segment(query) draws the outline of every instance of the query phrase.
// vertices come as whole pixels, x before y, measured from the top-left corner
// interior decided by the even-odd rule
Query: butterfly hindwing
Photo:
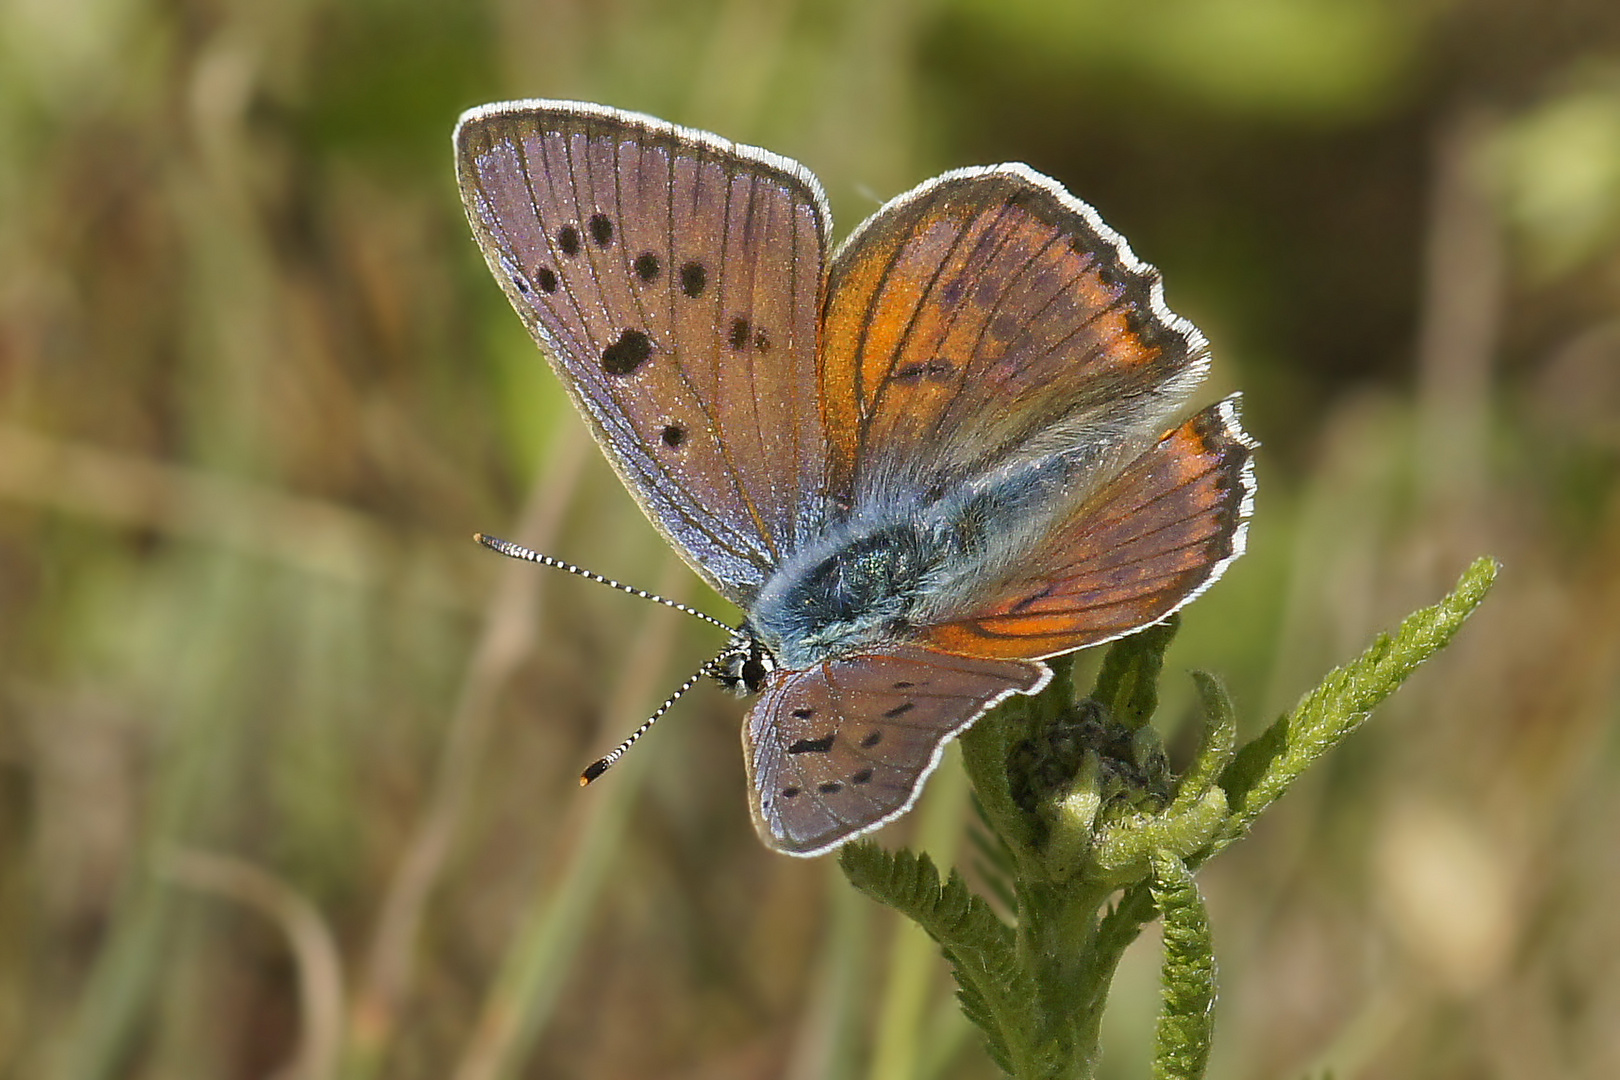
[[[789,160],[634,114],[572,103],[516,102],[471,111],[456,128],[458,173],[468,216],[488,262],[631,492],[694,569],[729,599],[744,604],[770,570],[819,519],[827,449],[820,412],[803,406],[815,398],[817,318],[828,216],[819,183]]]
[[[803,671],[779,671],[750,711],[744,730],[744,751],[749,774],[753,817],[761,837],[773,848],[795,855],[817,855],[897,816],[910,807],[949,740],[996,703],[1014,693],[1037,693],[1051,675],[1043,664],[952,655],[924,647],[901,645],[827,661]]]
[[[974,655],[1021,658],[1050,656],[1110,640],[1165,617],[1207,588],[1243,550],[1254,485],[1250,460],[1255,445],[1241,429],[1235,397],[1199,412],[1163,437],[1054,526],[1032,556],[985,590],[985,599],[970,612],[929,629],[923,639],[937,647]]]

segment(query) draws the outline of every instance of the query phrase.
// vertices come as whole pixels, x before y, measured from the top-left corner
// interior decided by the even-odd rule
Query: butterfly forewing
[[[1254,487],[1250,461],[1254,445],[1239,425],[1235,398],[1198,413],[1166,435],[1053,528],[1032,558],[986,590],[986,600],[973,613],[930,629],[924,639],[939,647],[976,655],[1023,658],[1049,656],[1109,640],[1165,617],[1210,585],[1242,551]]]
[[[856,501],[898,476],[906,483],[940,486],[984,471],[1013,458],[1064,450],[1095,466],[1148,445],[1204,373],[1204,342],[1195,329],[1163,307],[1156,271],[1135,259],[1121,238],[1053,182],[1021,165],[950,173],[892,201],[849,239],[830,265],[822,381],[835,452],[835,484]]]
[[[743,732],[754,822],[762,838],[775,849],[798,855],[815,855],[900,815],[914,802],[925,778],[938,762],[944,744],[994,704],[1013,693],[1036,693],[1050,676],[1043,664],[958,656],[915,646],[897,646],[825,662],[805,671],[779,672],[750,712]]]
[[[788,160],[637,115],[568,103],[522,102],[471,111],[457,128],[458,173],[469,217],[492,270],[549,358],[629,489],[695,570],[727,597],[745,605],[767,573],[820,522],[827,451],[820,412],[815,407],[817,316],[827,217],[819,184]]]

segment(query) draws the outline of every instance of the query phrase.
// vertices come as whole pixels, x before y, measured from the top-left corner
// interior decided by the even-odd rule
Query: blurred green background
[[[733,617],[662,548],[589,441],[475,252],[454,187],[448,132],[463,107],[512,96],[575,97],[646,111],[798,157],[827,183],[842,234],[884,199],[949,166],[1021,159],[1067,183],[1165,272],[1169,304],[1204,328],[1216,350],[1209,395],[1243,388],[1262,484],[1249,555],[1189,612],[1169,662],[1161,729],[1183,754],[1192,666],[1226,677],[1253,731],[1407,610],[1435,599],[1477,553],[1503,559],[1499,586],[1459,640],[1237,847],[1203,872],[1224,976],[1212,1077],[1620,1077],[1620,7],[1611,0],[725,0],[285,0],[2,0],[0,16],[0,1072],[13,1077],[989,1077],[928,944],[843,885],[833,862],[786,859],[759,846],[745,812],[736,701],[698,689],[604,781],[582,794],[574,779],[718,644],[715,633],[607,590],[501,560],[468,541],[475,528],[503,534]],[[1154,1011],[1157,945],[1147,938],[1126,958],[1108,1022],[1106,1077],[1143,1076]],[[965,813],[960,770],[946,767],[918,812],[883,836],[952,857]]]

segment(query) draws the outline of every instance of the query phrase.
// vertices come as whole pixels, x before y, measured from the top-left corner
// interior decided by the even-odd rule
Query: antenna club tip
[[[610,760],[605,758],[595,762],[583,771],[579,780],[581,788],[586,786],[599,777],[607,770],[610,764]]]
[[[481,532],[475,532],[471,535],[474,541],[480,544],[485,544],[487,541],[487,536]]]

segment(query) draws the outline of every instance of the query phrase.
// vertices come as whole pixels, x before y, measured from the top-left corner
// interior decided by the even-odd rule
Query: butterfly
[[[827,200],[816,177],[792,159],[600,104],[534,100],[493,104],[465,112],[453,135],[461,195],[485,259],[624,483],[659,532],[706,583],[745,614],[724,649],[699,672],[754,698],[742,730],[753,822],[766,844],[790,855],[817,856],[893,820],[912,806],[948,742],[1009,695],[1038,693],[1052,676],[1043,659],[1117,638],[1168,616],[1206,589],[1242,552],[1256,482],[1235,396],[1181,418],[1209,363],[1203,335],[1165,306],[1158,272],[1060,184],[1020,163],[950,171],[889,201],[834,249]],[[558,564],[508,543],[485,540],[499,550]]]

